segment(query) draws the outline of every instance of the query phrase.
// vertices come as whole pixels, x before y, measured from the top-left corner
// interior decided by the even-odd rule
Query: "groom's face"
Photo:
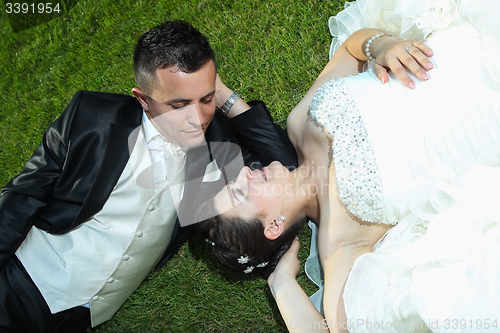
[[[192,147],[200,145],[204,142],[204,134],[215,114],[215,103],[214,99],[216,74],[215,64],[210,60],[196,72],[185,73],[174,67],[157,70],[156,75],[156,83],[150,96],[145,96],[145,103],[141,103],[156,129],[170,142],[183,146]]]

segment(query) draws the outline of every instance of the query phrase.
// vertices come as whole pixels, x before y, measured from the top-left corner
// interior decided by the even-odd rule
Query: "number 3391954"
[[[40,3],[36,4],[32,3],[31,4],[25,3],[5,3],[5,9],[7,14],[14,13],[16,14],[21,13],[37,13],[41,14],[44,13],[49,14],[53,12],[58,13],[61,11],[59,3]]]

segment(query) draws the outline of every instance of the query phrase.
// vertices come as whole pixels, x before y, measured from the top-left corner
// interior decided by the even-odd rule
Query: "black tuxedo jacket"
[[[120,176],[129,158],[128,139],[133,130],[140,126],[142,117],[142,108],[134,97],[115,94],[79,91],[75,95],[61,116],[50,125],[44,135],[41,143],[27,163],[24,170],[7,184],[2,191],[0,201],[0,271],[12,256],[20,245],[33,225],[52,234],[64,234],[75,228],[101,210]],[[283,130],[273,123],[272,118],[262,102],[255,102],[251,110],[231,119],[221,116],[217,113],[206,133],[207,142],[234,142],[241,146],[246,165],[260,161],[265,165],[274,160],[279,160],[285,165],[293,167],[297,165],[296,155]],[[170,258],[188,237],[193,226],[181,228],[177,220],[171,240],[161,260],[160,265]],[[191,170],[201,170],[212,157],[193,159],[188,152],[186,163],[189,179],[189,165],[199,166]],[[224,165],[225,161],[220,161],[218,165]]]

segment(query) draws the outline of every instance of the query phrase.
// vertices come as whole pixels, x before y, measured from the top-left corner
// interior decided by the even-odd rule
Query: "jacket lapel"
[[[142,114],[141,109],[134,105],[124,105],[119,117],[118,123],[112,123],[108,131],[110,131],[107,146],[102,157],[102,163],[80,211],[73,223],[75,227],[86,221],[97,212],[101,210],[116,184],[124,169],[129,159],[129,140],[136,140],[139,131],[133,131],[141,124]],[[135,135],[135,138],[129,138],[130,135]]]

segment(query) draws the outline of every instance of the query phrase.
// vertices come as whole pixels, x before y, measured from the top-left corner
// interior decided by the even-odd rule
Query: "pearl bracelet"
[[[370,47],[372,42],[376,39],[385,35],[384,34],[383,32],[375,35],[368,39],[368,41],[366,44],[365,48],[366,56],[368,57],[369,61],[372,61],[376,59],[374,58],[373,58],[370,52]]]

